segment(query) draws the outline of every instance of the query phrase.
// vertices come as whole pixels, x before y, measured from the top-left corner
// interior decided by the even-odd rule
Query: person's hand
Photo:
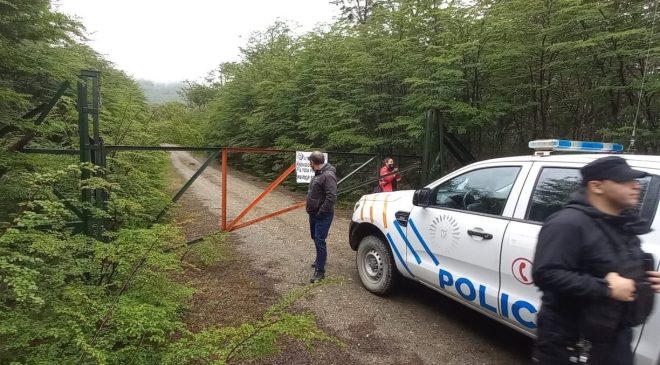
[[[635,293],[636,289],[634,280],[625,278],[621,276],[615,272],[611,272],[606,275],[605,279],[608,283],[609,289],[610,287],[609,297],[616,300],[626,302],[634,301],[635,297]]]
[[[660,293],[660,272],[656,271],[647,271],[648,279],[656,293]]]

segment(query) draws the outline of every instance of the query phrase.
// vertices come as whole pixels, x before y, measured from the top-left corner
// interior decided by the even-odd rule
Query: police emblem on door
[[[450,252],[457,248],[459,244],[460,234],[460,229],[455,219],[448,215],[442,215],[434,218],[430,225],[429,230],[430,235],[432,238],[432,242],[439,242],[442,249]]]

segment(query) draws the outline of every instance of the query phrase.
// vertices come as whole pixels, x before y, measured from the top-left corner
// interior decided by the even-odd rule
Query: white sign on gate
[[[309,183],[314,175],[314,172],[311,167],[308,159],[312,152],[296,151],[296,177],[297,183]],[[324,153],[326,164],[328,161],[328,154]]]

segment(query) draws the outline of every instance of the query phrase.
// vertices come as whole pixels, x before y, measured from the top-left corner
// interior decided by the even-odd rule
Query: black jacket
[[[650,231],[647,223],[632,216],[613,216],[600,212],[589,204],[584,193],[580,192],[574,196],[568,206],[548,218],[540,232],[535,255],[532,274],[535,284],[543,291],[541,316],[547,315],[562,328],[565,336],[575,338],[579,333],[580,311],[590,303],[604,303],[619,312],[618,316],[623,320],[627,304],[609,299],[607,284],[604,278],[608,272],[617,272],[624,276],[622,272],[623,260],[642,263],[644,254],[640,247],[640,239],[636,236]]]
[[[327,163],[319,170],[315,171],[315,175],[310,182],[308,189],[306,208],[307,213],[312,214],[317,214],[330,213],[334,212],[334,206],[336,202],[337,194],[337,186],[336,169],[331,165]]]

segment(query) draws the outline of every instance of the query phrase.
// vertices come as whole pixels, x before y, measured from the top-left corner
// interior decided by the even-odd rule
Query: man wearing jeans
[[[311,168],[315,171],[315,175],[312,179],[309,186],[306,206],[306,210],[309,215],[310,229],[311,237],[314,241],[316,249],[316,260],[312,265],[315,269],[315,273],[309,281],[313,283],[323,279],[325,272],[325,266],[327,255],[327,247],[326,240],[334,215],[334,207],[337,195],[337,186],[336,169],[330,164],[325,162],[325,158],[324,154],[318,151],[313,151],[309,158]]]

